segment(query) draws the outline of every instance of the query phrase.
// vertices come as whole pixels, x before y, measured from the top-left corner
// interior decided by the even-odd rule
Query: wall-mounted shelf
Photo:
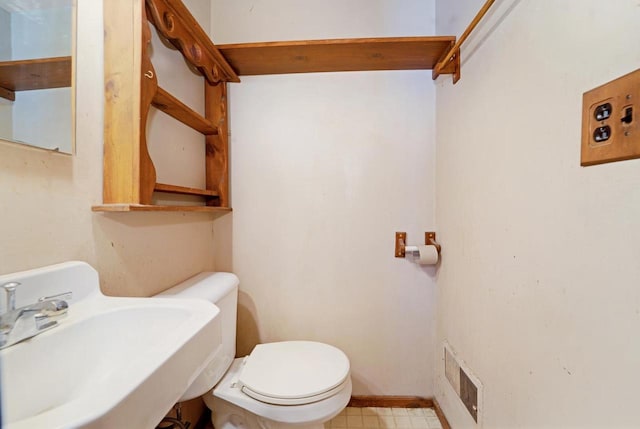
[[[93,211],[120,212],[156,211],[205,212],[219,216],[230,212],[228,186],[228,166],[227,81],[236,82],[240,79],[180,0],[110,0],[104,4],[105,36],[105,122],[103,204],[92,207]],[[202,134],[204,145],[202,156],[205,166],[205,190],[156,182],[156,171],[147,146],[147,120],[151,105]],[[204,82],[205,115],[201,115],[159,86],[155,70],[150,58],[151,24],[157,29],[158,35],[177,49],[192,69],[198,71]],[[198,205],[154,205],[154,192],[185,195],[199,200]],[[175,67],[185,67],[181,60]]]
[[[387,70],[411,70],[420,69],[431,70],[455,43],[455,36],[435,36],[429,37],[369,38],[253,43],[217,45],[218,49],[239,75],[257,75],[316,72]]]
[[[454,83],[460,78],[460,47],[495,0],[488,0],[458,41],[452,36],[405,37],[319,40],[233,44],[215,46],[181,0],[110,0],[104,4],[105,36],[105,119],[103,205],[93,207],[93,211],[197,211],[221,213],[229,212],[227,82],[240,82],[238,75],[256,75],[347,71],[394,70],[432,70],[433,80],[443,74],[452,74]],[[156,172],[147,147],[146,135],[147,117],[152,106],[204,135],[205,142],[206,190],[156,183]],[[186,62],[204,77],[205,115],[199,114],[159,86],[150,57],[151,23],[155,26],[160,36],[180,51]],[[206,205],[194,206],[153,206],[153,192],[172,193],[200,197]]]
[[[231,208],[204,206],[179,206],[149,205],[127,204],[104,204],[91,207],[93,211],[102,212],[197,212],[212,213],[217,217],[232,212]]]
[[[496,0],[487,0],[458,40],[453,36],[442,36],[379,38],[345,39],[252,43],[217,45],[218,49],[239,75],[258,75],[321,72],[390,70],[414,70],[419,69],[432,70],[432,79],[444,74],[452,74],[454,84],[460,79],[460,48]]]
[[[15,101],[15,95],[4,96],[17,91],[34,90],[67,87],[71,87],[72,72],[72,60],[70,56],[65,57],[58,57],[35,59],[10,61],[0,62],[0,91],[0,96]]]

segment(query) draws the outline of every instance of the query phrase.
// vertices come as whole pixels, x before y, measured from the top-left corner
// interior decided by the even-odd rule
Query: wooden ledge
[[[400,408],[434,408],[434,400],[431,398],[426,398],[414,396],[352,396],[348,406],[361,408],[368,407]]]
[[[423,37],[371,38],[252,43],[217,45],[218,49],[239,75],[259,75],[316,72],[385,70],[401,70],[432,69],[455,41],[454,36],[430,36]]]
[[[71,74],[72,60],[70,56],[65,57],[58,57],[24,60],[10,61],[0,62],[0,86],[6,90],[15,91],[33,90],[66,87],[71,87]]]
[[[104,204],[100,205],[92,206],[92,211],[97,212],[201,212],[214,214],[218,217],[231,212],[232,208],[205,206],[162,206],[150,205],[128,204]]]

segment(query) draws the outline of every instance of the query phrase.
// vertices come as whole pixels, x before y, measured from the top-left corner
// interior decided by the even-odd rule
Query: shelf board
[[[156,183],[154,189],[155,191],[162,192],[177,194],[188,195],[192,195],[199,196],[207,198],[217,198],[219,197],[218,193],[212,190],[206,190],[194,188],[165,184],[160,183]]]
[[[239,75],[256,75],[319,72],[385,70],[401,70],[432,69],[438,61],[455,42],[455,36],[373,38],[254,43],[215,45]]]
[[[214,126],[212,122],[203,117],[162,88],[158,87],[152,101],[153,106],[193,129],[205,135],[218,135],[218,129]]]
[[[163,206],[149,205],[127,204],[104,204],[100,205],[92,206],[92,211],[97,212],[200,212],[211,213],[220,216],[231,212],[232,208],[205,206]]]
[[[0,62],[0,87],[13,91],[35,90],[40,89],[67,87],[71,87],[71,78],[72,60],[69,55],[68,57],[59,57],[36,59],[12,61]]]

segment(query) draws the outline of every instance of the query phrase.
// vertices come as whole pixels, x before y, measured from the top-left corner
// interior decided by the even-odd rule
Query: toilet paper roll
[[[418,245],[418,252],[419,256],[420,257],[416,258],[416,262],[421,265],[435,265],[438,261],[438,252],[436,247],[432,245]]]

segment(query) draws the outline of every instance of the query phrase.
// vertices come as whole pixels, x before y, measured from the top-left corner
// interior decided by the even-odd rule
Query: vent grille
[[[474,376],[461,360],[457,356],[448,343],[444,344],[444,356],[445,374],[446,378],[475,422],[479,424],[479,401],[482,386],[478,378]]]

